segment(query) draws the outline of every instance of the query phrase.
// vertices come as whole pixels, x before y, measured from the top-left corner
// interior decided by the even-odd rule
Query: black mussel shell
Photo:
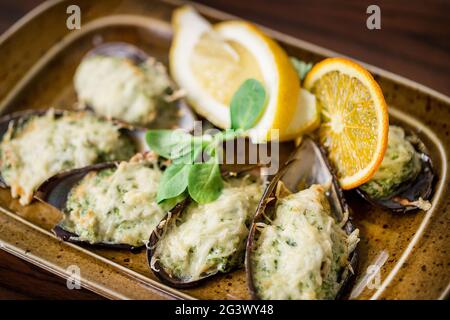
[[[86,57],[89,57],[97,55],[105,56],[109,57],[126,58],[132,60],[136,64],[140,64],[145,62],[149,57],[147,53],[135,46],[127,43],[121,42],[108,42],[110,43],[105,43],[98,46],[89,51],[86,55]]]
[[[126,250],[135,253],[141,252],[143,246],[136,247],[126,244],[118,244],[100,243],[92,244],[88,242],[76,239],[79,237],[77,235],[68,231],[64,229],[59,225],[56,225],[52,230],[57,237],[64,241],[73,243],[79,245],[84,246],[88,246],[97,248],[102,249],[100,248],[109,249]]]
[[[320,147],[310,137],[305,137],[302,142],[292,154],[289,159],[270,182],[265,191],[260,201],[249,235],[247,242],[245,263],[246,269],[248,287],[253,299],[260,299],[254,283],[252,261],[251,261],[256,240],[259,232],[256,227],[256,223],[261,222],[267,222],[266,217],[271,218],[275,212],[276,197],[275,193],[277,188],[278,182],[281,180],[290,192],[297,192],[315,184],[330,186],[330,188],[326,195],[329,201],[331,209],[334,214],[337,221],[344,219],[350,211],[343,194],[332,169],[327,160],[324,150]],[[344,270],[341,275],[341,280],[343,284],[338,293],[336,299],[340,298],[346,290],[353,277],[353,272],[357,267],[358,257],[356,248],[350,255],[350,267]],[[349,234],[355,230],[349,214],[347,221],[343,227],[346,233]]]
[[[157,117],[152,122],[148,124],[148,127],[154,129],[171,129],[174,127],[178,127],[190,132],[193,131],[195,122],[197,118],[195,114],[183,98],[175,100],[176,110],[169,108],[166,110],[159,110]],[[92,49],[85,55],[84,59],[97,55],[111,57],[126,58],[130,60],[135,64],[141,64],[147,61],[150,57],[147,53],[135,46],[124,42],[111,42],[102,44]],[[169,94],[175,92],[176,85],[172,82]],[[92,106],[85,106],[89,109],[93,110]],[[174,121],[178,116],[179,118],[175,123]],[[174,116],[174,112],[176,112],[176,117]]]
[[[355,190],[360,196],[373,205],[381,208],[388,209],[395,213],[404,213],[420,209],[413,203],[420,198],[424,200],[429,200],[431,197],[434,185],[435,176],[432,161],[424,144],[414,133],[406,132],[406,137],[420,155],[420,159],[422,164],[422,169],[418,176],[414,179],[403,182],[391,196],[384,198],[377,199],[372,197],[359,187]]]
[[[181,289],[195,287],[207,280],[211,277],[219,273],[214,273],[208,274],[198,280],[186,282],[188,281],[176,277],[167,272],[157,259],[152,265],[152,259],[161,236],[164,232],[166,226],[177,218],[177,216],[181,215],[191,202],[191,198],[188,198],[177,204],[161,221],[152,233],[147,246],[147,258],[149,266],[153,273],[164,283],[172,287]],[[245,165],[241,166],[237,165],[228,167],[226,168],[233,171],[222,170],[222,176],[227,177],[245,174],[258,175],[256,172],[260,167],[256,165]]]

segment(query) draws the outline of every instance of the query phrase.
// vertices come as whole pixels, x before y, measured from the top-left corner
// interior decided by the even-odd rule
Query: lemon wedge
[[[264,112],[254,127],[248,131],[249,137],[255,142],[263,142],[271,139],[290,140],[318,125],[319,118],[315,102],[315,97],[300,88],[299,78],[291,62],[283,49],[254,25],[244,21],[227,21],[212,25],[188,5],[175,10],[173,18],[174,36],[170,52],[170,71],[173,78],[187,93],[187,99],[196,112],[220,128],[230,128],[230,102],[234,94],[245,80],[252,78],[261,82],[266,90],[267,101]],[[277,129],[274,136],[271,129]]]

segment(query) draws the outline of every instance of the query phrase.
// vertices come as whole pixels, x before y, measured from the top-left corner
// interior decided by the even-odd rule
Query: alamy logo
[[[70,290],[77,289],[81,289],[81,275],[80,268],[76,265],[70,265],[66,270],[69,276],[66,283],[68,289]]]
[[[367,266],[366,272],[359,281],[354,287],[350,295],[350,299],[354,299],[360,296],[363,291],[366,288],[370,290],[377,290],[381,288],[382,280],[381,272],[383,265],[388,261],[389,255],[387,251],[383,249],[378,255],[371,264]]]
[[[249,140],[241,139],[226,139],[210,145],[216,147],[216,159],[219,164],[226,164],[230,165],[239,164],[257,164],[263,166],[265,175],[272,175],[278,172],[280,163],[279,161],[280,155],[279,148],[279,129],[271,129],[268,134],[270,138],[268,142],[256,144],[249,144]],[[179,164],[188,164],[201,162],[210,158],[210,149],[206,148],[199,154],[190,151],[198,147],[198,145],[207,144],[214,141],[214,137],[233,132],[234,131],[223,131],[212,128],[203,130],[203,121],[195,121],[193,136],[197,139],[183,144],[184,135],[190,133],[183,129],[179,128],[172,131],[165,138],[167,143],[175,145],[170,151],[170,158],[177,159]],[[196,143],[196,142],[202,141],[202,143]]]
[[[381,277],[380,266],[376,265],[370,265],[367,269],[366,273],[368,276],[367,288],[372,290],[375,289],[379,289],[381,284]]]
[[[66,20],[66,25],[69,30],[81,29],[81,10],[79,6],[75,5],[71,5],[67,7],[66,12],[66,13],[70,15],[68,17]]]
[[[381,10],[379,6],[377,5],[369,5],[367,8],[366,13],[371,15],[367,18],[366,23],[366,25],[369,30],[377,30],[381,29]]]

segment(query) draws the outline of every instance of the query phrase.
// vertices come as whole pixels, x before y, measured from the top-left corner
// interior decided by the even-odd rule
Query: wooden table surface
[[[274,29],[314,43],[396,73],[419,82],[445,94],[450,96],[450,1],[446,0],[415,1],[407,0],[374,1],[370,0],[302,0],[298,1],[290,0],[275,1],[271,0],[200,0],[199,2],[253,21]],[[68,290],[65,281],[11,255],[0,250],[0,299],[100,299],[97,295],[86,290]],[[0,0],[0,33],[6,30],[9,26],[42,1],[38,0]],[[373,3],[379,4],[381,11],[381,30],[367,30],[366,25],[366,7]]]

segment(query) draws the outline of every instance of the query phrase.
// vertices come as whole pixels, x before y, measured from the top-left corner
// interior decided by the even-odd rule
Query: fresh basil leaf
[[[223,188],[223,182],[219,168],[219,164],[215,163],[194,163],[189,172],[188,184],[188,188],[189,194],[193,200],[200,204],[211,202],[217,199],[220,195]]]
[[[181,202],[188,197],[187,192],[183,192],[183,193],[175,197],[168,199],[164,200],[158,204],[161,209],[167,212],[168,211],[172,210],[177,204]]]
[[[290,57],[291,62],[293,65],[301,81],[302,80],[303,81],[306,75],[311,69],[313,66],[313,64],[311,63],[307,63],[298,59],[294,57]]]
[[[190,152],[193,138],[191,135],[181,131],[182,130],[148,130],[146,134],[146,141],[150,149],[154,151],[164,158],[173,159],[181,157]]]
[[[175,197],[183,193],[186,189],[188,185],[189,169],[190,171],[191,165],[189,164],[172,164],[165,170],[163,174],[158,188],[157,197],[157,202],[160,203],[161,201]]]
[[[231,125],[232,129],[241,129],[246,130],[252,128],[264,111],[266,96],[265,90],[262,84],[257,79],[248,79],[243,82],[232,98],[230,107],[231,119]]]

